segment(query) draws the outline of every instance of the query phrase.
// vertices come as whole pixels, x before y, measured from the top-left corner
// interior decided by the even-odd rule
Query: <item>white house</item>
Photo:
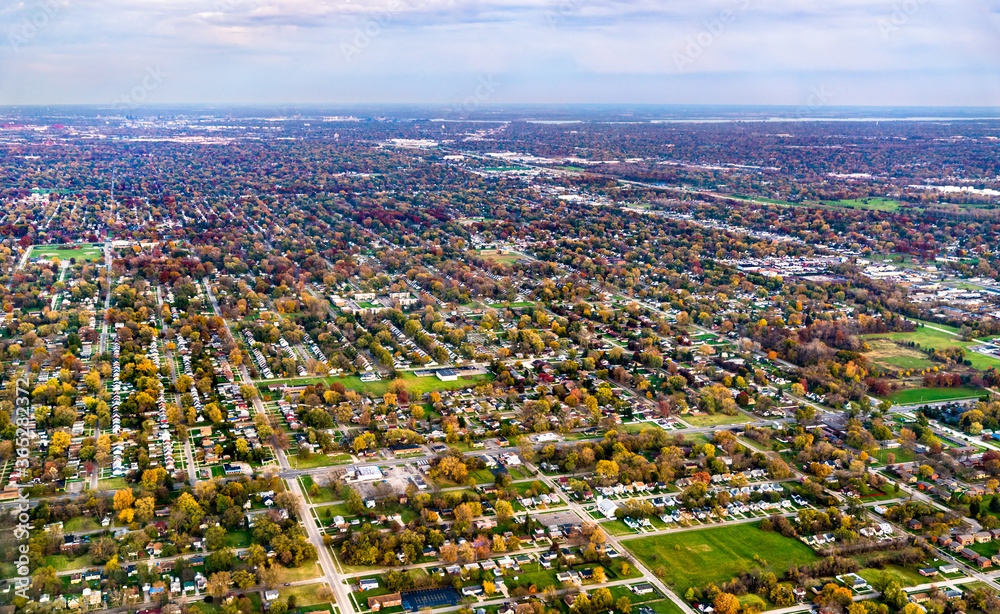
[[[602,497],[597,502],[597,510],[601,513],[608,519],[612,519],[616,518],[615,512],[619,509],[616,503],[608,499]]]

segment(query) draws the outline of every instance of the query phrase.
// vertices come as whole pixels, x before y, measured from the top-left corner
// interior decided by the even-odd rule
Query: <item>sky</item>
[[[0,12],[0,104],[92,104],[125,107],[175,103],[276,104],[434,103],[472,110],[493,104],[548,103],[788,105],[806,110],[849,105],[920,106],[1000,106],[1000,0],[475,0],[29,0],[3,2]]]

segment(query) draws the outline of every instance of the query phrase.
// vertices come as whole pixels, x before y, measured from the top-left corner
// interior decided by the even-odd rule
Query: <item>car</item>
[[[292,585],[289,583],[285,583],[284,586],[287,586],[285,587]]]

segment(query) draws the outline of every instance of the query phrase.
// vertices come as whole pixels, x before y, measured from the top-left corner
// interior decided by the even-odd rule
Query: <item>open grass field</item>
[[[916,342],[921,348],[936,349],[942,349],[958,347],[966,349],[966,358],[970,361],[973,368],[980,370],[985,370],[992,366],[1000,368],[1000,359],[970,351],[968,348],[976,343],[963,341],[958,337],[945,332],[952,328],[944,325],[931,324],[942,330],[926,327],[922,327],[911,333],[890,333],[865,336],[865,340],[872,346],[872,340],[885,339]]]
[[[754,561],[754,555],[760,556],[766,570],[779,574],[793,564],[798,565],[809,563],[817,558],[811,549],[799,541],[784,537],[779,533],[761,531],[756,524],[742,524],[639,538],[622,540],[622,544],[655,573],[663,572],[662,579],[682,596],[690,587],[707,585],[710,581],[718,584],[728,580],[741,571],[762,567],[760,563]]]
[[[243,548],[248,547],[251,543],[251,537],[249,531],[229,531],[226,536],[226,546],[229,548]]]
[[[279,590],[280,599],[287,601],[290,596],[295,596],[297,606],[302,606],[313,605],[323,603],[317,596],[318,589],[326,584],[321,582],[319,583],[309,584],[283,588]]]
[[[879,449],[871,455],[885,465],[888,463],[888,458],[889,454],[894,454],[896,463],[912,462],[915,458],[915,453],[911,450],[901,447],[897,448],[891,449],[886,448]]]
[[[706,427],[733,424],[736,423],[747,422],[750,418],[740,413],[734,416],[727,415],[727,414],[718,413],[716,414],[703,414],[697,415],[687,414],[679,416],[680,419],[689,424],[696,427]]]
[[[338,382],[342,384],[349,390],[355,390],[361,394],[371,397],[382,397],[389,389],[389,385],[394,380],[384,379],[373,382],[362,382],[358,376],[347,376],[343,377],[318,377],[285,379],[257,382],[258,386],[265,389],[269,385],[275,384],[302,385],[309,385],[321,382],[327,383]],[[410,372],[401,372],[399,379],[403,380],[411,396],[437,391],[455,390],[473,387],[484,382],[492,381],[494,375],[488,374],[460,377],[455,381],[442,381],[435,377],[417,377]]]
[[[665,599],[647,604],[656,614],[683,614],[683,611],[669,599]]]
[[[127,488],[126,480],[120,477],[116,478],[103,479],[98,481],[98,490],[117,490]]]
[[[768,203],[797,207],[804,206],[803,203],[795,203],[781,200],[755,196],[735,195],[732,197],[737,199],[752,201]]]
[[[913,348],[901,346],[888,339],[871,339],[866,341],[872,350],[864,354],[875,363],[888,368],[921,370],[933,367],[936,363],[927,358],[925,354]]]
[[[833,201],[821,201],[821,204],[829,206],[858,209],[873,210],[892,212],[899,209],[900,203],[894,200],[878,197],[870,197],[859,199],[848,199]]]
[[[99,521],[91,517],[79,516],[69,520],[64,523],[63,532],[66,534],[100,529],[101,525]]]
[[[984,391],[969,387],[957,387],[955,388],[920,388],[901,390],[890,395],[889,399],[894,403],[901,405],[912,405],[924,403],[978,398]]]
[[[45,565],[53,567],[58,572],[60,572],[77,569],[84,569],[90,567],[92,564],[91,558],[88,553],[74,558],[71,558],[65,555],[52,555],[45,557]]]
[[[320,572],[316,561],[309,561],[299,567],[294,568],[288,567],[283,567],[279,566],[278,582],[282,583],[289,582],[293,582],[315,578],[320,576]]]
[[[329,487],[319,486],[319,494],[315,496],[309,495],[309,498],[312,504],[331,503],[338,500],[337,494],[333,488]],[[299,478],[302,485],[303,490],[308,494],[315,480],[310,476],[303,476]]]
[[[506,265],[512,265],[518,260],[524,257],[520,255],[511,253],[506,253],[501,250],[480,250],[478,253],[479,256],[489,261]]]
[[[865,568],[858,571],[859,575],[871,584],[885,575],[898,583],[903,587],[923,584],[927,582],[927,578],[923,577],[914,569],[910,569],[894,565],[890,565],[882,569]]]
[[[306,456],[300,456],[299,454],[291,455],[288,458],[290,464],[293,469],[309,469],[321,467],[326,467],[350,462],[351,458],[348,454],[336,455],[332,457],[322,453],[317,453]]]
[[[79,246],[64,245],[40,245],[32,246],[29,258],[40,258],[47,259],[58,258],[61,260],[68,260],[74,257],[77,262],[88,261],[101,258],[101,250],[91,244],[82,244]]]
[[[353,516],[348,509],[346,503],[337,503],[335,504],[327,505],[320,507],[314,508],[314,510],[323,523],[326,524],[328,520],[326,513],[328,510],[330,514],[329,519],[339,515],[348,518]]]

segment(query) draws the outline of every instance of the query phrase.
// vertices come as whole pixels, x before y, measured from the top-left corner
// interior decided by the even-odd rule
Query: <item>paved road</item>
[[[324,578],[332,589],[340,608],[340,614],[355,614],[355,609],[340,575],[335,567],[329,549],[323,542],[323,537],[306,503],[306,499],[297,478],[298,473],[292,471],[285,453],[277,446],[272,446],[280,467],[290,492],[298,497],[302,503],[299,514],[310,541],[317,550],[319,563]],[[217,301],[206,279],[204,286],[216,315],[222,317]],[[242,381],[252,386],[253,382],[245,365],[241,363],[238,368]],[[266,414],[266,410],[258,395],[252,399],[256,414]],[[228,335],[233,343],[237,343],[226,320],[222,318]]]
[[[696,614],[694,610],[682,599],[671,590],[667,586],[638,560],[633,558],[633,566],[638,571],[664,595],[674,603],[684,614]],[[582,505],[567,497],[570,509],[582,519],[590,519],[590,514],[584,510]],[[613,546],[620,553],[628,552],[621,544],[618,538],[605,531],[607,538],[607,543]],[[560,490],[550,477],[539,471],[536,477],[551,488],[553,492],[559,492]]]
[[[110,241],[106,241],[104,245],[106,272],[106,278],[108,285],[107,293],[105,297],[104,308],[102,318],[102,326],[99,345],[99,354],[103,354],[106,350],[107,346],[108,326],[106,316],[110,307],[110,299],[113,286],[112,279],[112,251],[110,245]]]

